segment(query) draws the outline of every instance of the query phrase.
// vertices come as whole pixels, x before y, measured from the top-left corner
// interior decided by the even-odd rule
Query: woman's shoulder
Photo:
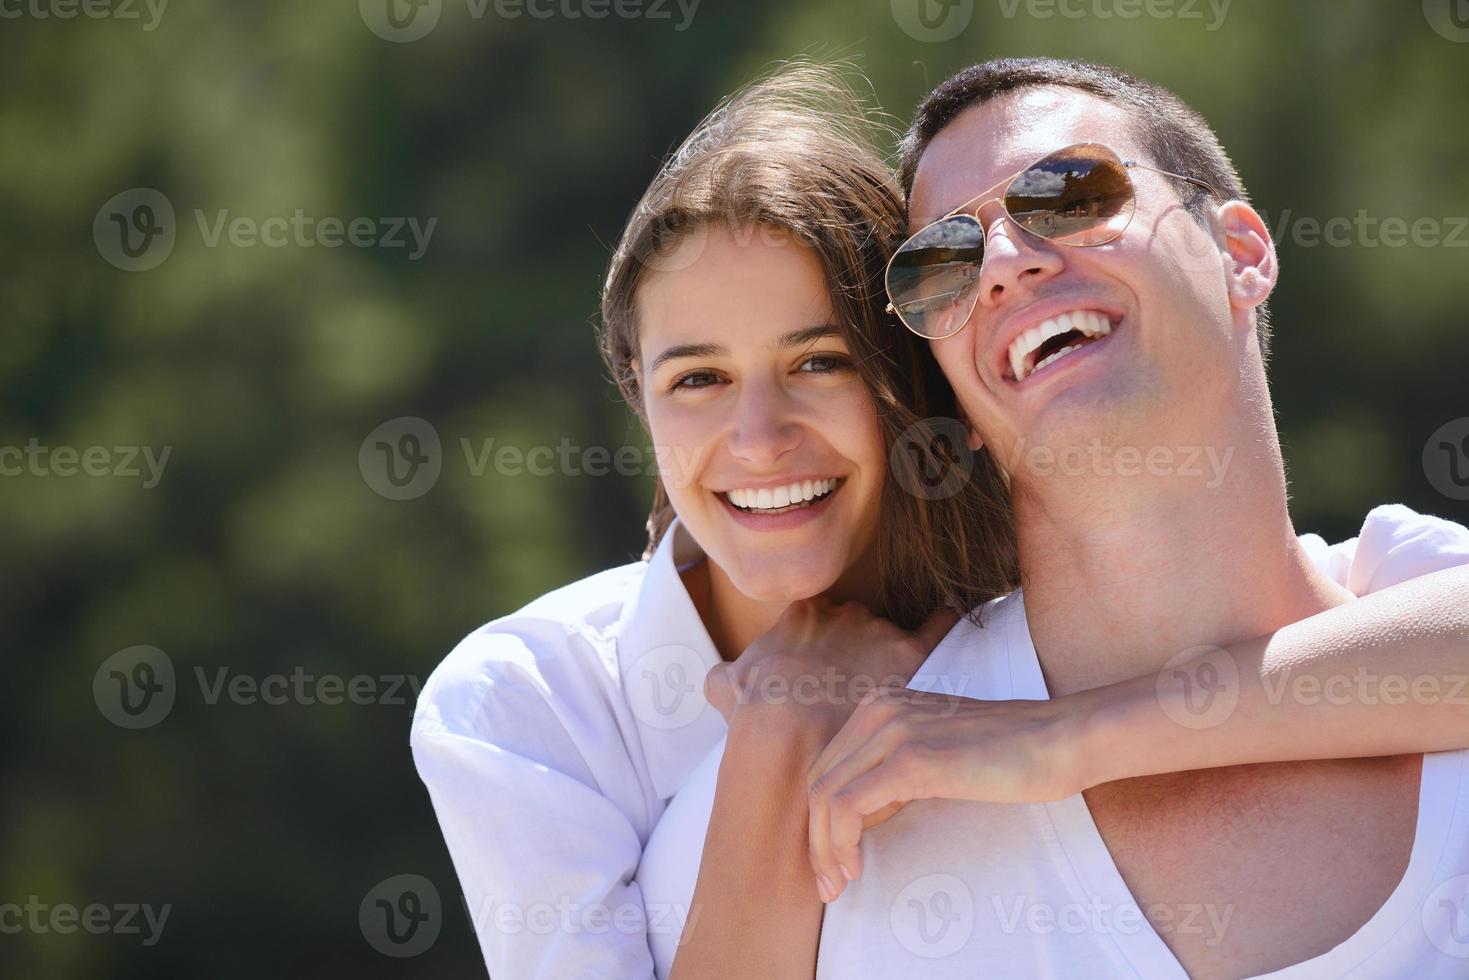
[[[605,570],[541,595],[516,611],[490,620],[461,639],[432,672],[420,695],[413,726],[415,736],[427,730],[472,735],[495,727],[507,712],[564,708],[585,700],[602,699],[607,683],[618,684],[614,640],[646,574],[647,562],[641,561]]]

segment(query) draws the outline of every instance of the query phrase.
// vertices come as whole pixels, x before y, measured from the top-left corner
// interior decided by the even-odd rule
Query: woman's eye
[[[797,371],[811,373],[831,373],[850,366],[849,360],[839,355],[817,354],[809,357],[802,361]]]
[[[703,388],[719,383],[720,379],[718,375],[708,371],[693,371],[677,377],[669,387],[670,391],[685,388]]]

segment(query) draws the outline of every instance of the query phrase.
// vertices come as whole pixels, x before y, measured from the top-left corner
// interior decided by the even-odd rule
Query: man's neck
[[[1016,510],[1027,619],[1052,697],[1157,671],[1175,654],[1200,645],[1221,646],[1267,633],[1351,598],[1318,570],[1300,546],[1290,522],[1279,448],[1267,403],[1261,420],[1240,416],[1222,424],[1193,444],[1230,461],[1221,474],[1192,478],[1185,474],[1129,476],[1090,472],[1083,479],[1037,480],[1016,486]],[[1169,446],[1176,469],[1182,470],[1190,451]]]

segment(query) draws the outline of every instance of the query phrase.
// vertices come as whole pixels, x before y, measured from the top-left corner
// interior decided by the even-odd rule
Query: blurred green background
[[[407,749],[412,693],[386,684],[421,681],[464,633],[550,588],[638,554],[650,484],[645,477],[510,474],[475,462],[486,448],[645,446],[645,438],[618,402],[594,349],[592,324],[611,243],[661,158],[724,93],[788,56],[855,59],[898,126],[930,86],[969,62],[1004,54],[1050,54],[1110,62],[1171,86],[1214,122],[1281,243],[1273,375],[1298,528],[1351,536],[1370,505],[1394,500],[1463,521],[1467,507],[1425,447],[1434,431],[1467,415],[1465,315],[1469,200],[1469,3],[1344,0],[1060,0],[922,0],[850,0],[554,1],[527,7],[509,0],[432,0],[387,20],[384,0],[130,3],[84,9],[60,0],[0,0],[0,195],[3,217],[0,447],[40,447],[0,478],[0,606],[6,635],[0,734],[0,906],[169,905],[162,935],[60,930],[50,918],[0,932],[0,973],[7,977],[463,977],[484,973],[451,866]],[[375,886],[401,873],[428,878],[444,903],[438,938],[411,958],[380,953],[358,915]],[[141,644],[163,651],[177,672],[176,701],[165,717],[135,731],[109,720],[107,658]],[[218,222],[297,214],[313,220],[368,218],[379,241],[397,216],[435,223],[420,256],[406,227],[399,246],[213,236]],[[439,477],[402,492],[370,474],[375,428],[410,415],[427,421],[441,441]],[[367,704],[210,698],[205,677],[370,677],[381,697]],[[112,213],[141,233],[165,217],[129,209],[135,188],[156,190],[175,214],[172,250],[151,268],[131,272]],[[1392,245],[1365,221],[1432,219],[1438,240]],[[108,449],[110,475],[71,474],[59,447]],[[119,446],[170,452],[156,482],[139,454],[131,466]],[[1354,223],[1330,246],[1310,226],[1335,217]]]

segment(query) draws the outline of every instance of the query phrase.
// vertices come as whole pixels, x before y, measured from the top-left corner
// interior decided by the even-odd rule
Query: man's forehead
[[[1074,88],[1031,87],[999,96],[985,103],[967,108],[934,137],[920,159],[909,200],[910,228],[917,229],[951,211],[1050,152],[1077,142],[1101,142],[1125,156],[1133,155],[1134,143],[1126,112],[1120,107]]]

